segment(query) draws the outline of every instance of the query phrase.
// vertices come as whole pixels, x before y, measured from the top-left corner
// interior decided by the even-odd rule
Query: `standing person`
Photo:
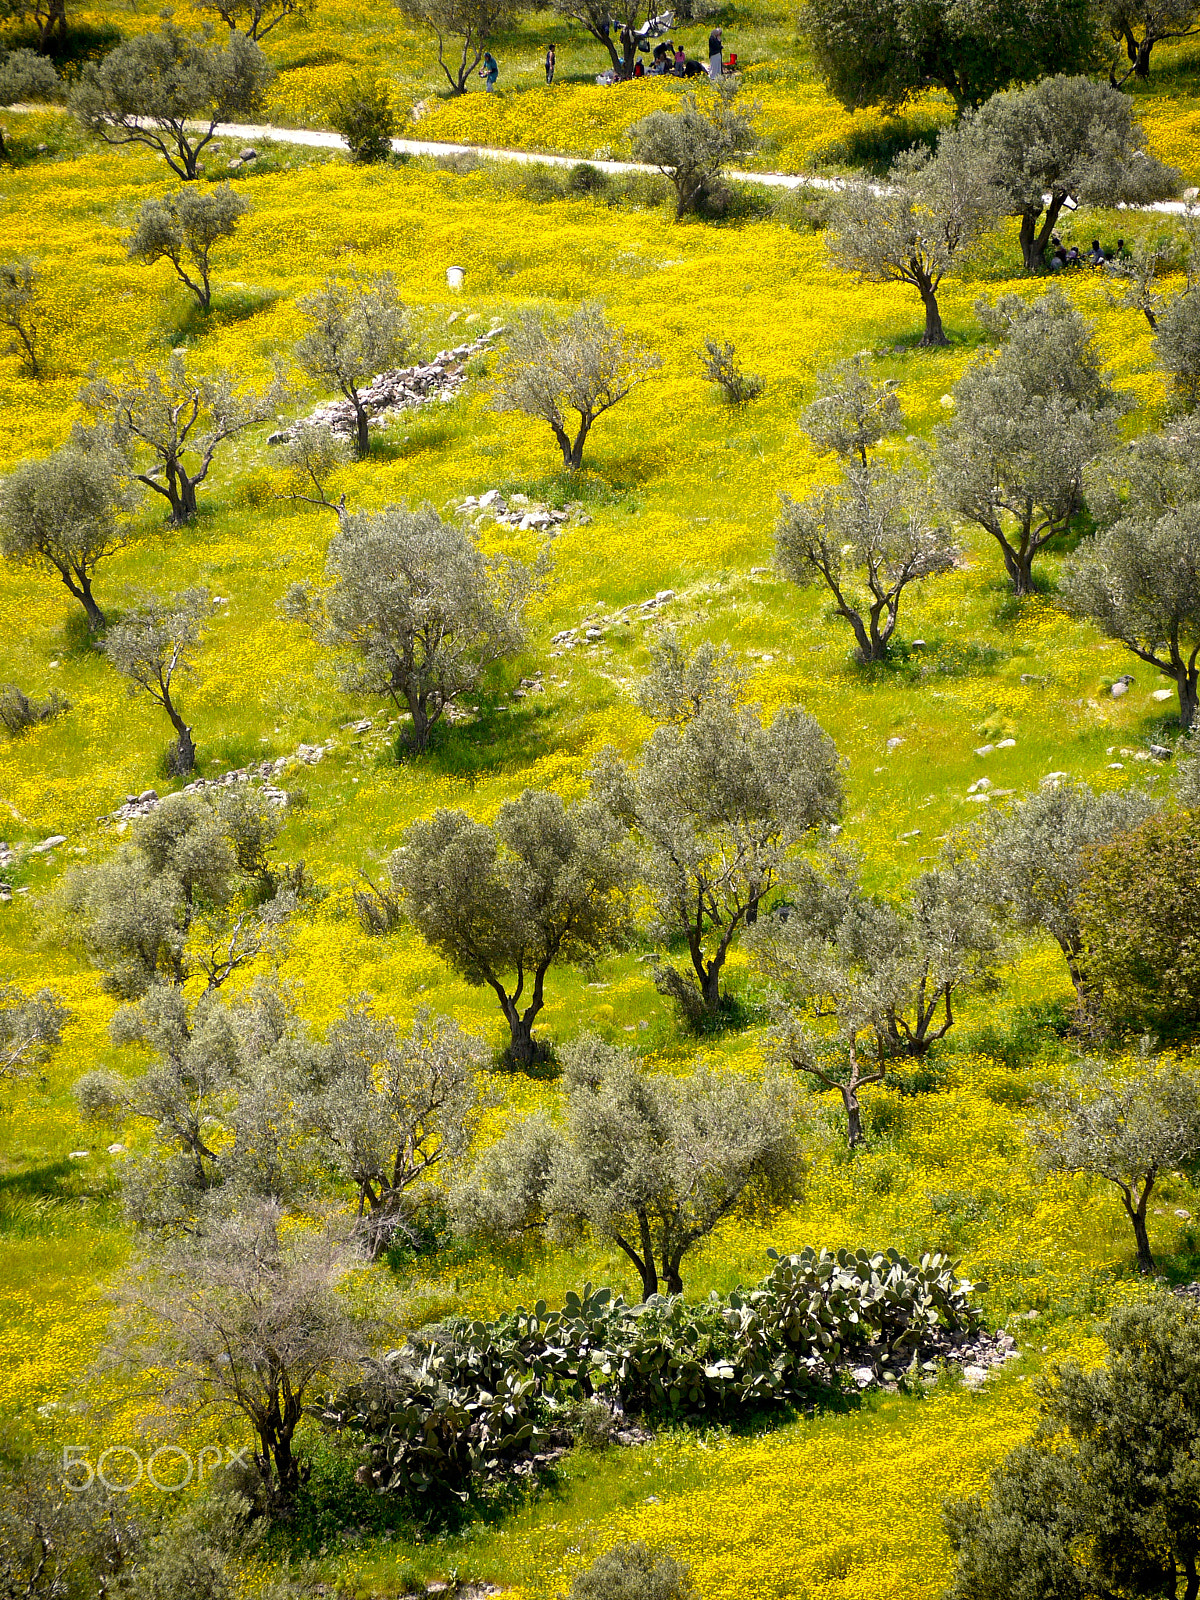
[[[552,42],[547,48],[545,63],[546,82],[548,87],[552,84],[554,76],[556,63],[555,47]]]
[[[710,34],[709,43],[709,71],[710,79],[714,82],[718,82],[722,74],[722,57],[723,53],[722,32],[721,27],[715,27]]]
[[[682,77],[685,73],[686,63],[683,46],[681,45],[675,50],[673,61],[673,68],[675,75]]]
[[[490,93],[494,92],[499,70],[498,63],[489,51],[484,53],[483,62],[478,75],[486,78],[486,91]]]

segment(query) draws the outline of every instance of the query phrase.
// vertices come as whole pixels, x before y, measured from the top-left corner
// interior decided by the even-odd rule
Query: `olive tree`
[[[598,418],[619,403],[661,366],[661,358],[606,318],[599,303],[588,300],[565,318],[548,312],[525,311],[509,331],[507,349],[502,355],[492,405],[499,412],[516,412],[548,424],[562,452],[564,468],[571,473],[580,469],[586,439]],[[579,424],[569,421],[569,412],[575,412]]]
[[[405,1207],[413,1185],[440,1166],[448,1168],[465,1158],[483,1108],[476,1078],[482,1063],[482,1045],[447,1019],[420,1013],[408,1035],[400,1035],[394,1023],[375,1014],[365,996],[349,1004],[329,1033],[321,1087],[308,1103],[307,1116],[331,1165],[357,1188],[357,1215],[369,1255],[378,1256],[406,1226]]]
[[[314,0],[199,0],[195,9],[219,18],[233,33],[239,31],[251,40],[257,41],[265,37],[288,17],[306,18],[312,12]]]
[[[592,793],[632,830],[656,914],[655,933],[664,941],[684,938],[692,971],[686,974],[661,958],[655,970],[655,985],[695,1021],[720,1011],[722,973],[734,937],[745,924],[755,922],[762,901],[788,872],[792,853],[819,823],[833,821],[842,813],[843,793],[840,763],[831,738],[799,707],[782,707],[766,726],[755,709],[739,704],[718,657],[708,656],[709,681],[697,687],[695,714],[661,721],[632,769],[609,746],[591,768]],[[658,693],[657,678],[677,679],[677,663],[664,651],[656,660],[644,704],[673,700]]]
[[[0,264],[0,323],[12,336],[5,353],[19,355],[24,373],[31,378],[42,377],[47,325],[51,319],[40,274],[34,262],[27,260]]]
[[[109,629],[102,646],[111,666],[128,681],[128,694],[145,693],[164,710],[177,736],[168,754],[168,765],[173,775],[185,775],[195,768],[196,750],[192,729],[185,721],[175,699],[178,677],[192,672],[195,649],[212,614],[212,601],[208,589],[196,588],[163,598],[146,593],[135,597],[119,623]]]
[[[1055,1367],[1041,1391],[1039,1424],[1031,1439],[1018,1445],[992,1474],[987,1497],[950,1501],[944,1519],[957,1560],[946,1600],[1039,1600],[1051,1596],[1082,1600],[1104,1597],[1176,1597],[1200,1595],[1200,1541],[1195,1514],[1195,1467],[1200,1431],[1200,1317],[1193,1302],[1163,1292],[1117,1309],[1100,1331],[1107,1347],[1107,1363],[1082,1369],[1074,1360]]]
[[[1142,435],[1122,455],[1115,471],[1128,484],[1124,496],[1109,499],[1108,525],[1078,549],[1068,563],[1062,590],[1070,611],[1094,621],[1101,630],[1175,682],[1181,727],[1186,730],[1194,724],[1200,695],[1200,419],[1184,418],[1169,424],[1164,432]]]
[[[250,210],[250,202],[225,183],[209,191],[186,189],[164,199],[150,198],[143,202],[127,245],[129,257],[151,265],[163,259],[169,260],[181,282],[189,289],[205,312],[211,305],[210,261],[212,250],[221,241],[232,237],[239,219]]]
[[[1010,84],[1035,81],[1050,69],[1085,72],[1099,63],[1097,27],[1091,6],[1080,0],[1037,0],[1031,5],[1017,5],[1011,0],[978,0],[969,6],[938,0],[928,5],[902,0],[805,0],[799,16],[799,30],[809,43],[817,67],[831,93],[850,111],[876,105],[893,112],[932,88],[948,93],[960,113]]]
[[[309,324],[294,350],[296,362],[308,377],[332,386],[349,401],[354,410],[358,456],[364,457],[370,452],[369,417],[360,391],[378,372],[398,364],[408,350],[410,335],[408,311],[397,296],[393,274],[385,272],[365,281],[356,274],[343,278],[330,274],[320,290],[299,300],[298,308]]]
[[[1118,418],[1132,406],[1132,396],[1115,390],[1103,369],[1091,328],[1057,286],[1032,304],[1010,295],[991,305],[981,299],[975,308],[999,343],[999,349],[979,353],[953,388],[953,420],[935,428],[934,480],[937,493],[949,510],[985,530],[998,544],[1014,595],[1033,593],[1032,565],[1042,547],[1065,532],[1085,504],[1085,481],[1089,468],[1116,443]]]
[[[83,450],[69,443],[46,457],[25,460],[0,486],[0,553],[14,566],[57,576],[71,595],[82,605],[92,632],[99,633],[106,627],[106,616],[93,594],[93,578],[99,565],[126,545],[130,532],[119,516],[126,504],[110,452]]]
[[[1146,204],[1176,193],[1180,174],[1145,152],[1145,137],[1130,99],[1112,87],[1084,77],[1059,75],[994,96],[961,129],[956,138],[989,164],[994,185],[1003,197],[1001,210],[1020,219],[1020,241],[1025,269],[1038,270],[1045,264],[1045,252],[1064,207]]]
[[[1098,11],[1104,26],[1118,48],[1118,56],[1110,68],[1110,83],[1119,89],[1131,76],[1143,80],[1149,77],[1151,55],[1155,44],[1173,42],[1200,34],[1200,0],[1104,0]],[[1118,76],[1119,51],[1123,49],[1128,65],[1122,75]]]
[[[818,449],[835,449],[843,461],[841,483],[818,490],[799,503],[784,493],[775,529],[777,569],[798,586],[821,581],[831,593],[836,611],[853,631],[860,662],[885,660],[894,635],[903,591],[911,584],[953,569],[959,550],[930,495],[926,481],[910,467],[895,468],[869,458],[866,451],[902,423],[893,383],[873,383],[860,355],[821,375],[818,395],[806,412],[806,429]]]
[[[60,88],[60,81],[53,65],[46,57],[28,49],[21,48],[5,52],[0,64],[0,105],[10,106],[23,102],[37,102],[56,98]],[[0,159],[7,155],[3,129],[0,129]]]
[[[170,523],[182,527],[197,513],[197,489],[206,480],[218,450],[232,437],[273,417],[287,390],[278,376],[265,390],[242,390],[229,370],[200,375],[190,371],[185,355],[175,352],[163,368],[131,366],[121,378],[93,376],[80,393],[80,401],[100,424],[89,432],[77,427],[76,441],[91,443],[106,441],[121,455],[135,481],[168,502]]]
[[[686,95],[678,111],[655,110],[628,129],[634,160],[655,167],[671,180],[675,190],[677,219],[717,196],[724,168],[738,156],[747,154],[757,146],[753,110],[743,112],[735,105],[733,89],[727,90],[723,89],[702,108],[693,95]]]
[[[144,1382],[151,1372],[154,1398],[180,1414],[249,1422],[256,1440],[255,1461],[264,1486],[275,1505],[288,1505],[302,1481],[293,1445],[306,1402],[325,1386],[350,1379],[363,1353],[363,1342],[340,1285],[361,1262],[357,1251],[328,1228],[283,1228],[284,1216],[278,1206],[266,1200],[235,1213],[197,1234],[185,1235],[141,1258],[126,1282],[115,1350]]]
[[[635,64],[637,40],[635,34],[643,13],[649,14],[651,9],[646,0],[553,0],[552,9],[558,15],[581,26],[590,37],[607,51],[613,73],[622,81],[632,79]]]
[[[1031,1125],[1030,1141],[1048,1171],[1097,1175],[1116,1186],[1135,1235],[1139,1270],[1155,1271],[1146,1225],[1147,1204],[1158,1180],[1165,1172],[1193,1170],[1200,1161],[1200,1073],[1170,1061],[1149,1064],[1124,1080],[1110,1075],[1101,1064],[1091,1063],[1073,1083],[1047,1094],[1040,1114]]]
[[[208,990],[216,989],[260,950],[273,924],[292,907],[288,890],[260,910],[261,874],[241,862],[250,832],[245,813],[224,803],[216,808],[198,795],[171,795],[137,825],[132,837],[97,867],[75,867],[67,874],[55,903],[63,937],[79,941],[103,974],[104,989],[125,999],[136,999],[157,983],[179,987],[203,975]]]
[[[454,94],[465,94],[470,77],[478,66],[489,43],[498,34],[512,27],[518,11],[517,0],[394,0],[402,15],[418,27],[436,36],[438,62]]]
[[[386,696],[411,716],[411,739],[417,752],[426,749],[433,729],[451,705],[478,686],[491,665],[515,653],[523,645],[523,613],[540,571],[499,556],[485,557],[463,527],[444,521],[429,504],[411,510],[402,504],[377,513],[342,514],[327,553],[324,589],[295,584],[284,598],[285,614],[310,626],[320,641],[343,654],[347,690]]]
[[[544,1005],[545,978],[553,964],[588,964],[617,940],[625,929],[630,868],[621,828],[598,805],[586,800],[567,807],[553,792],[526,790],[518,800],[504,802],[493,826],[473,821],[465,812],[444,810],[411,825],[389,865],[391,880],[419,934],[471,984],[493,989],[509,1027],[511,1059],[520,1067],[530,1067],[539,1051],[531,1030]]]
[[[517,1121],[477,1164],[456,1195],[456,1208],[463,1223],[503,1237],[543,1232],[567,1241],[582,1226],[617,1245],[637,1270],[646,1300],[664,1287],[669,1294],[682,1293],[682,1265],[685,1254],[728,1216],[772,1210],[796,1198],[802,1179],[794,1094],[785,1079],[770,1073],[757,1080],[733,1072],[698,1069],[686,1075],[649,1073],[633,1056],[587,1036],[565,1053],[566,1113],[563,1125],[552,1124],[540,1113]]]
[[[141,1154],[120,1163],[126,1213],[137,1226],[166,1234],[203,1231],[232,1210],[267,1198],[300,1206],[312,1199],[312,1151],[300,1110],[306,1096],[327,1077],[325,1054],[301,1024],[285,991],[259,980],[230,1005],[210,990],[193,1003],[180,989],[153,984],[135,1004],[119,1008],[109,1028],[114,1043],[134,1048],[151,1059],[137,1077],[101,1070],[89,1072],[74,1087],[84,1119],[114,1129],[139,1124]]]
[[[1123,286],[1120,296],[1110,291],[1108,297],[1110,304],[1142,311],[1152,331],[1157,331],[1159,317],[1174,298],[1166,292],[1165,281],[1181,270],[1186,271],[1188,289],[1194,287],[1200,267],[1200,254],[1196,247],[1200,233],[1200,213],[1189,207],[1186,233],[1182,236],[1172,227],[1160,229],[1135,241],[1127,259],[1114,259],[1105,263],[1105,277]]]
[[[349,440],[323,425],[302,420],[292,424],[282,450],[282,460],[286,486],[279,497],[332,510],[342,521],[348,516],[344,491],[336,502],[329,498],[329,481],[333,474],[349,464],[352,452]]]
[[[916,148],[896,157],[883,190],[863,179],[848,181],[839,191],[828,246],[832,264],[856,275],[859,282],[909,284],[920,294],[926,315],[921,347],[947,345],[937,298],[942,280],[954,269],[966,250],[993,225],[998,208],[988,163],[966,145],[949,143],[932,159],[924,148]]]
[[[1145,790],[1129,789],[1095,793],[1087,785],[1056,781],[1042,786],[1037,793],[1007,810],[994,809],[964,840],[964,848],[978,859],[984,892],[992,904],[1022,929],[1048,933],[1060,947],[1081,1005],[1091,998],[1087,953],[1081,928],[1079,898],[1094,852],[1129,833],[1154,812],[1157,804]]]
[[[44,1066],[61,1043],[62,1030],[71,1015],[49,988],[43,988],[28,996],[13,984],[2,984],[0,988],[0,1081],[27,1077],[31,1070]]]
[[[273,70],[258,45],[243,33],[232,33],[225,48],[188,34],[168,19],[156,31],[128,36],[99,62],[88,62],[70,97],[70,107],[84,128],[110,145],[142,144],[158,152],[177,176],[187,182],[199,178],[198,158],[221,124],[248,119],[257,108]]]
[[[1169,374],[1177,394],[1188,409],[1194,409],[1200,399],[1200,276],[1193,268],[1193,281],[1189,291],[1172,297],[1161,311],[1156,328],[1155,352],[1160,364]]]

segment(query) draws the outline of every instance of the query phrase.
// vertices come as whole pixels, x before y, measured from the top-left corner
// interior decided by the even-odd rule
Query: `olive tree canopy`
[[[677,219],[715,197],[724,168],[738,156],[752,151],[759,142],[754,127],[754,108],[740,110],[734,103],[735,88],[720,84],[721,91],[703,107],[693,95],[686,95],[677,111],[657,110],[638,120],[629,130],[634,160],[657,167],[675,187]]]
[[[624,399],[661,366],[661,358],[620,327],[609,322],[598,302],[585,302],[565,318],[549,312],[526,311],[509,331],[507,347],[502,357],[492,404],[497,411],[517,412],[548,424],[561,450],[565,469],[572,472],[580,469],[585,442],[597,419]],[[579,420],[577,426],[568,415],[573,411]]]
[[[1138,1266],[1145,1273],[1155,1269],[1146,1227],[1147,1203],[1160,1176],[1167,1172],[1195,1168],[1200,1161],[1200,1072],[1167,1061],[1150,1065],[1125,1080],[1110,1075],[1103,1066],[1092,1062],[1074,1083],[1048,1094],[1029,1134],[1035,1150],[1047,1170],[1098,1175],[1117,1187],[1136,1239]]]
[[[804,0],[798,27],[811,46],[816,65],[831,92],[849,111],[876,105],[893,112],[932,88],[946,91],[960,112],[1012,84],[1037,80],[1050,70],[1081,72],[1098,65],[1101,58],[1095,15],[1086,0],[1036,0],[1030,5],[1008,0],[938,0],[926,5],[912,0]]]
[[[14,985],[0,985],[0,1081],[26,1077],[33,1068],[44,1064],[61,1043],[62,1030],[70,1015],[50,989],[43,988],[28,996]]]
[[[206,480],[218,450],[227,440],[273,416],[287,390],[279,378],[262,390],[243,389],[229,370],[200,375],[190,370],[186,356],[173,352],[164,368],[131,366],[120,378],[93,376],[80,393],[81,402],[97,420],[98,427],[89,431],[76,427],[75,439],[95,449],[110,445],[124,458],[135,480],[168,502],[171,523],[181,527],[197,513],[197,488]]]
[[[13,565],[57,575],[69,592],[83,607],[92,631],[99,634],[106,625],[106,616],[94,597],[92,583],[97,566],[125,545],[130,533],[118,515],[126,506],[111,452],[86,451],[68,443],[47,457],[24,460],[0,487],[0,553]]]
[[[833,265],[856,274],[859,282],[909,284],[919,292],[925,311],[925,328],[920,342],[923,347],[947,345],[937,298],[941,283],[972,243],[992,226],[1001,206],[993,188],[990,165],[974,148],[944,138],[936,158],[920,147],[896,157],[883,189],[862,179],[848,180],[838,193],[828,246]]]
[[[1170,422],[1163,432],[1141,435],[1117,461],[1114,473],[1127,484],[1124,496],[1109,499],[1107,527],[1081,545],[1069,561],[1063,582],[1064,595],[1072,613],[1092,619],[1102,631],[1175,682],[1181,728],[1192,728],[1200,701],[1200,418],[1188,417]]]
[[[226,182],[211,190],[186,189],[162,199],[149,198],[143,202],[127,245],[130,258],[153,264],[162,259],[169,260],[181,282],[188,288],[204,311],[211,305],[210,260],[214,246],[233,236],[238,220],[250,210],[250,202]]]
[[[1033,592],[1033,560],[1049,541],[1065,533],[1085,502],[1085,479],[1091,465],[1114,446],[1119,417],[1133,405],[1132,396],[1115,390],[1103,368],[1091,327],[1057,286],[1032,304],[1010,295],[992,305],[980,300],[975,308],[1000,345],[975,357],[955,385],[952,421],[935,427],[935,486],[948,510],[984,529],[998,543],[1013,592],[1019,596]]]
[[[619,1246],[637,1270],[644,1295],[682,1292],[681,1265],[686,1253],[728,1215],[769,1211],[796,1198],[804,1170],[797,1140],[795,1093],[785,1079],[769,1073],[757,1082],[735,1072],[697,1070],[685,1076],[649,1073],[633,1056],[587,1035],[566,1052],[566,1127],[551,1124],[541,1113],[519,1121],[482,1158],[456,1195],[458,1216],[465,1224],[505,1237],[541,1230],[566,1239],[582,1225]]]
[[[21,48],[5,52],[0,63],[0,106],[11,106],[21,102],[37,102],[56,98],[61,88],[59,77],[52,63],[43,56],[29,49]],[[0,131],[0,158],[7,153],[2,129]]]
[[[321,289],[299,300],[298,308],[310,325],[295,347],[295,361],[309,377],[327,384],[345,396],[355,411],[357,454],[364,458],[370,450],[369,417],[360,392],[374,375],[401,362],[409,346],[409,312],[398,298],[393,274],[385,272],[365,281],[356,274],[343,278],[330,273]]]
[[[441,810],[407,829],[402,849],[391,858],[390,875],[417,930],[469,983],[493,989],[510,1028],[512,1061],[527,1068],[535,1058],[534,1024],[543,1007],[545,977],[553,963],[588,963],[617,940],[626,926],[630,868],[622,828],[593,801],[567,806],[552,792],[526,790],[518,800],[503,803],[493,827],[472,821],[463,811]]]
[[[98,63],[88,62],[71,96],[70,107],[85,128],[111,145],[141,143],[159,152],[177,176],[186,181],[198,179],[198,156],[215,135],[218,124],[249,119],[274,71],[258,45],[243,33],[232,33],[225,48],[189,35],[168,19],[154,32],[136,34],[124,39]]]
[[[956,142],[974,151],[991,165],[992,180],[1003,197],[1002,210],[1020,219],[1020,241],[1026,270],[1043,267],[1046,250],[1063,207],[1137,205],[1167,198],[1177,192],[1180,174],[1145,152],[1145,136],[1136,118],[1133,101],[1110,86],[1084,77],[1060,75],[994,96],[955,133]]]
[[[343,514],[326,556],[327,585],[319,591],[301,584],[291,588],[284,600],[285,613],[310,625],[319,640],[345,656],[344,681],[348,690],[386,696],[411,716],[413,746],[423,752],[435,725],[459,698],[478,686],[489,667],[519,650],[524,640],[523,613],[541,570],[499,556],[485,557],[468,533],[426,504],[413,510],[401,504],[376,513]]]
[[[1200,32],[1200,0],[1103,0],[1098,9],[1100,18],[1119,50],[1109,70],[1110,82],[1119,89],[1131,76],[1142,80],[1149,76],[1151,54],[1155,45],[1192,37]],[[1124,71],[1118,76],[1118,66],[1122,49],[1127,63]]]
[[[765,727],[756,709],[737,703],[738,685],[721,657],[710,650],[699,652],[703,669],[693,687],[694,715],[679,703],[680,651],[670,644],[660,648],[642,698],[645,708],[659,720],[658,705],[667,712],[632,769],[609,747],[592,768],[593,794],[632,830],[656,913],[656,933],[663,941],[685,939],[692,971],[688,975],[662,960],[655,971],[655,983],[694,1019],[720,1010],[722,971],[732,942],[741,926],[756,919],[762,901],[788,872],[792,852],[819,823],[835,821],[843,805],[841,766],[833,742],[814,719],[798,707],[782,707]]]

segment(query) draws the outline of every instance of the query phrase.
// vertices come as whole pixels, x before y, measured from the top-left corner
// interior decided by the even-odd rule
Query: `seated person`
[[[1094,267],[1104,264],[1107,258],[1100,246],[1098,239],[1093,239],[1087,258],[1088,262]]]

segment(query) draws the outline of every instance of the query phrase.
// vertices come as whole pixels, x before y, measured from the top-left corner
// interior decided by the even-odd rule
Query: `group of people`
[[[716,81],[724,74],[737,71],[737,54],[731,54],[728,59],[724,59],[722,30],[716,26],[709,35],[707,69],[702,61],[687,58],[682,45],[677,46],[670,38],[655,45],[650,65],[646,68],[640,58],[635,61],[633,76],[639,78],[648,75],[673,75],[679,77],[692,77],[707,74],[712,81]],[[484,80],[487,93],[494,92],[500,68],[491,50],[484,52],[478,75]],[[552,42],[546,48],[544,67],[547,87],[553,84],[556,70],[556,47]],[[618,82],[616,73],[609,72],[601,75],[597,82]],[[648,51],[648,44],[636,35],[637,51]],[[630,36],[629,44],[633,45],[635,36]]]
[[[1047,258],[1047,265],[1051,271],[1059,271],[1069,268],[1089,267],[1094,270],[1114,261],[1128,260],[1128,252],[1123,239],[1119,239],[1115,248],[1103,249],[1097,239],[1093,239],[1089,251],[1081,253],[1077,246],[1064,247],[1058,234],[1051,234],[1051,251]]]

